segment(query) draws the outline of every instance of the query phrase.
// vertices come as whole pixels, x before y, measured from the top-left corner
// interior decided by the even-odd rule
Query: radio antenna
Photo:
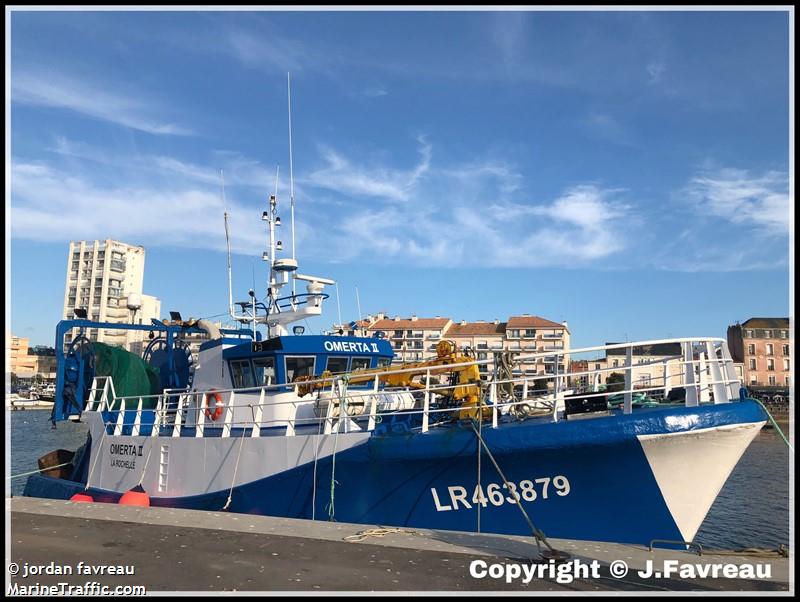
[[[234,310],[232,298],[232,271],[231,252],[229,231],[227,205],[225,196],[224,177],[223,170],[220,168],[220,175],[222,196],[224,209],[224,221],[226,241],[227,251],[227,264],[229,287],[229,312],[232,318],[236,318]]]
[[[289,144],[290,199],[291,223],[292,249],[292,259],[296,261],[295,240],[295,225],[294,214],[295,204],[293,184],[293,164],[292,141],[291,105],[290,72],[287,72],[287,86],[288,108],[288,122]],[[293,278],[292,287],[293,297],[295,293],[295,282]]]
[[[338,313],[339,323],[340,329],[342,326],[342,321],[340,305],[339,291],[338,284],[338,280],[335,285],[336,287],[337,309]]]

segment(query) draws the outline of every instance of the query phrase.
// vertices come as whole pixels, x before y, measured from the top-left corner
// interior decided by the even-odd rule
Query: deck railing
[[[465,408],[457,404],[441,406],[461,384],[442,384],[435,377],[443,366],[432,366],[425,369],[409,368],[370,373],[369,382],[350,385],[353,374],[341,374],[302,382],[302,386],[317,385],[317,391],[306,397],[298,397],[298,383],[208,391],[166,390],[160,395],[117,398],[110,377],[95,377],[85,411],[105,412],[107,428],[115,435],[128,434],[136,436],[143,432],[143,417],[146,410],[153,413],[146,423],[152,436],[185,436],[193,428],[195,437],[205,437],[207,429],[214,428],[213,436],[263,436],[266,429],[284,428],[279,434],[294,436],[300,428],[324,433],[374,430],[379,423],[393,416],[417,416],[419,430],[425,434],[436,422],[449,421]],[[695,407],[702,403],[723,403],[739,398],[740,384],[725,340],[705,338],[634,342],[532,354],[516,362],[510,374],[498,375],[480,384],[481,402],[491,413],[491,427],[497,427],[502,420],[539,416],[556,422],[564,418],[565,397],[577,393],[587,399],[622,395],[622,414],[632,413],[634,393],[648,393],[668,399],[671,390],[678,387],[685,388],[685,406]],[[570,371],[568,358],[581,354],[616,351],[624,350],[624,365]],[[635,349],[658,344],[680,344],[681,353],[634,364]],[[382,385],[382,376],[414,373],[420,380],[411,388],[390,388]],[[533,375],[524,372],[541,358],[557,358],[553,373]],[[624,374],[624,384],[619,391],[600,390],[603,376],[615,372]],[[658,366],[664,371],[661,377],[648,377],[648,386],[633,382],[634,371]],[[448,365],[448,372],[472,366],[487,366],[494,363],[493,358]],[[378,409],[381,403],[410,401],[412,395],[414,400],[413,408]],[[212,420],[217,411],[217,395],[221,414]],[[305,408],[305,415],[298,416],[299,408]],[[314,409],[313,416],[308,415],[309,407]]]

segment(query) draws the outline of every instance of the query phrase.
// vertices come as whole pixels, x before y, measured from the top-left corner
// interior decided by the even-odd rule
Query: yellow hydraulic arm
[[[481,395],[479,367],[475,364],[453,368],[452,365],[472,362],[472,358],[458,354],[456,345],[453,341],[443,340],[436,345],[437,356],[433,359],[413,363],[351,371],[347,378],[349,384],[362,384],[374,381],[376,374],[379,381],[390,387],[403,387],[424,388],[426,385],[415,380],[428,374],[433,375],[456,373],[458,378],[456,387],[439,392],[443,396],[448,397],[456,401],[464,400],[459,418],[475,417],[476,412],[468,409],[477,407]],[[316,390],[323,389],[330,386],[336,375],[326,371],[318,378],[311,376],[303,376],[296,378],[294,382],[298,384],[298,393],[301,397]],[[318,382],[302,384],[302,381],[317,380]]]

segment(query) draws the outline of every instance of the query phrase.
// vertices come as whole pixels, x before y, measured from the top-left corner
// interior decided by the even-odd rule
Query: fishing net
[[[92,343],[95,355],[95,376],[111,376],[117,398],[135,398],[126,401],[126,408],[136,407],[140,396],[158,395],[161,391],[161,386],[158,368],[152,367],[136,354],[128,352],[123,348],[99,343]],[[142,409],[154,409],[157,402],[157,397],[142,398]],[[115,405],[112,409],[118,409],[116,405],[120,402],[115,401]]]

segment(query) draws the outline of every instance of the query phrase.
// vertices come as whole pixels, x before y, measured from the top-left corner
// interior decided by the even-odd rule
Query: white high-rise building
[[[160,314],[160,302],[157,298],[142,294],[145,253],[144,247],[130,245],[108,238],[104,241],[71,241],[68,257],[63,319],[75,318],[75,308],[86,310],[87,318],[95,321],[116,323],[129,322],[148,324],[152,318],[158,318]],[[131,348],[133,343],[141,342],[145,333],[106,329],[86,329],[89,340]],[[135,311],[128,306],[139,306]],[[74,330],[71,339],[78,333]]]

